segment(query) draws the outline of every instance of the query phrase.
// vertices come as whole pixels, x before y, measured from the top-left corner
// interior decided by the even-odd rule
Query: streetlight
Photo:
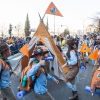
[[[69,29],[67,25],[61,25],[61,27],[66,26],[69,32]]]
[[[69,29],[67,25],[61,25],[61,27],[64,26],[66,26],[69,32],[70,33]]]
[[[68,27],[67,25],[61,25],[61,27],[64,26],[66,26],[68,30]]]
[[[83,19],[83,36],[84,34],[84,27],[85,25],[84,24],[86,19],[90,17],[87,17]]]

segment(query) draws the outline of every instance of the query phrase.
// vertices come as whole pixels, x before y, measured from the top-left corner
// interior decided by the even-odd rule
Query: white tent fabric
[[[53,64],[55,71],[54,69],[54,73],[59,79],[64,80],[64,75],[61,69],[61,68],[58,63],[57,58],[57,57],[54,52],[47,38],[44,38],[45,42],[45,44],[50,51],[50,53],[51,51],[54,56],[54,62],[53,60],[54,64],[53,62],[54,66]]]
[[[38,41],[38,37],[36,36],[35,35],[29,43],[28,46],[28,50],[29,50],[34,46],[32,45],[36,45],[34,44]]]
[[[13,70],[14,71],[18,74],[21,73],[22,68],[21,65],[22,67],[21,59],[20,59],[17,64]]]
[[[49,50],[54,56],[54,60],[53,63],[54,61],[53,66],[55,70],[54,69],[54,73],[59,79],[64,80],[64,75],[59,64],[58,65],[57,57],[50,44],[47,38],[43,37],[41,37],[45,40],[45,44]],[[35,44],[38,40],[38,37],[36,36],[35,35],[29,43],[28,46],[28,50],[32,50],[31,49]],[[16,73],[21,72],[21,61],[22,61],[20,58],[18,65],[17,67],[16,65],[15,71],[18,72]],[[24,56],[22,53],[22,58]]]

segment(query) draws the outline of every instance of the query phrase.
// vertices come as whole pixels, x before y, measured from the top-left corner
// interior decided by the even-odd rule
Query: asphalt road
[[[79,100],[100,100],[100,99],[97,95],[91,96],[91,93],[89,93],[85,91],[85,87],[90,85],[92,72],[93,64],[92,66],[91,62],[90,60],[86,67],[86,69],[87,70],[83,71],[80,70],[76,78],[76,83],[79,95]],[[69,96],[72,96],[71,90],[70,89],[66,87],[65,83],[63,81],[59,80],[61,82],[57,85],[56,83],[49,81],[48,80],[48,84],[47,86],[48,90],[55,99],[56,100],[68,100]],[[13,91],[15,94],[16,95],[18,90],[17,88],[19,84],[19,78],[16,78],[16,77],[12,75],[11,77],[12,87]],[[20,54],[19,54],[9,57],[9,59],[13,67],[14,67],[16,63],[17,63],[20,57],[21,57]],[[17,96],[16,97],[17,99],[18,100],[35,100],[34,98],[34,94],[35,93],[31,92],[22,99],[18,99]],[[50,74],[55,77],[55,74],[54,76],[53,71],[51,71]],[[67,49],[62,50],[65,52],[66,50]]]

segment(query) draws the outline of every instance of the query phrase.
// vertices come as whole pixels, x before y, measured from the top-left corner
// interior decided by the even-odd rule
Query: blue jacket
[[[43,93],[47,92],[47,79],[52,80],[50,81],[55,81],[56,79],[48,74],[46,76],[42,71],[39,76],[36,80],[34,85],[34,89],[33,90],[38,94],[45,94]],[[33,81],[35,76],[35,75],[40,67],[41,67],[40,63],[37,64],[32,66],[32,67],[27,73],[27,77],[33,76],[32,77]]]
[[[70,51],[70,57],[67,61],[68,65],[76,65],[78,61],[78,59],[75,51]]]
[[[8,71],[9,70],[5,68],[2,72],[1,74],[2,66],[2,64],[0,62],[0,75],[1,73],[0,78],[0,88],[6,88],[10,86],[11,85],[10,78],[10,72]]]

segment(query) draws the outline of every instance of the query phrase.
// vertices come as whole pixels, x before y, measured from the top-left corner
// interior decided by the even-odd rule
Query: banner
[[[62,15],[55,5],[53,4],[55,3],[51,2],[46,11],[45,14],[49,14],[58,16],[62,16]]]

